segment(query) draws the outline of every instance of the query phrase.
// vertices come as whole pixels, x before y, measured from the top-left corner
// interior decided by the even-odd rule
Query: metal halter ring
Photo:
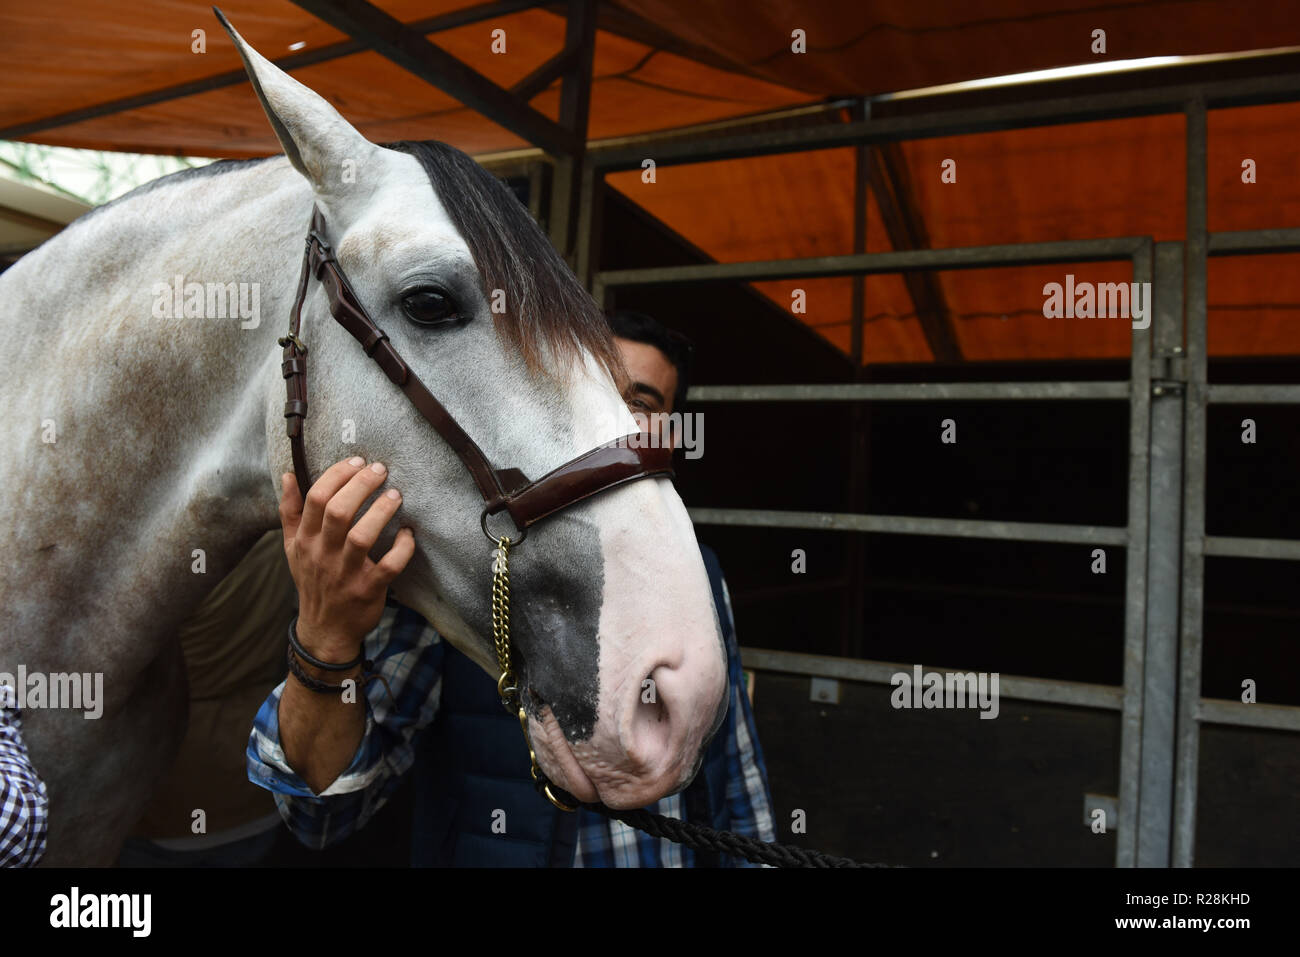
[[[495,544],[499,542],[501,536],[495,535],[490,532],[487,523],[489,511],[485,508],[481,516],[481,527],[486,537]],[[510,541],[511,547],[519,545],[526,537],[528,530],[526,525],[518,529],[518,538],[511,537]],[[501,507],[498,511],[490,514],[497,514],[501,511],[508,511]],[[513,516],[511,520],[513,522]]]
[[[548,779],[538,763],[528,730],[528,719],[522,705],[518,710],[518,715],[528,751],[531,765],[531,774],[535,787],[558,809],[568,812],[575,812],[578,808],[574,806],[569,806],[558,799],[552,791],[553,784]]]
[[[564,803],[553,794],[551,789],[552,785],[548,783],[541,787],[542,793],[554,806],[560,810],[568,812],[574,812],[579,809],[575,806],[570,806]]]

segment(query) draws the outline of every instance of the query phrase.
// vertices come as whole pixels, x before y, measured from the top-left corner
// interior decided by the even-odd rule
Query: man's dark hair
[[[629,310],[619,310],[609,314],[608,318],[614,336],[653,346],[663,353],[677,371],[677,386],[673,399],[673,409],[677,412],[684,411],[694,350],[692,342],[684,335],[668,329],[656,320],[646,314]]]

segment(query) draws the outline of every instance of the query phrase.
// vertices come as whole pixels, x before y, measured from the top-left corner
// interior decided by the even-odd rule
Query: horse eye
[[[435,325],[459,318],[455,302],[442,291],[431,289],[424,289],[405,295],[401,301],[403,310],[412,321],[420,325]]]

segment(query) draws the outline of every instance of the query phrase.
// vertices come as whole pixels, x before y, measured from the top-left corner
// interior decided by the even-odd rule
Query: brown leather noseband
[[[301,315],[312,276],[325,288],[332,316],[362,347],[457,454],[472,477],[485,503],[480,522],[484,532],[494,543],[500,539],[488,530],[488,517],[507,510],[520,534],[511,544],[521,543],[531,525],[554,513],[601,492],[641,478],[672,474],[672,447],[650,447],[634,433],[588,451],[532,482],[517,468],[495,469],[472,439],[404,361],[355,295],[324,235],[325,222],[319,208],[314,208],[296,298],[291,312],[289,335],[278,341],[284,349],[282,367],[287,389],[285,414],[294,467],[301,495],[305,496],[311,484],[304,443],[304,424],[307,411],[307,348],[301,339]]]

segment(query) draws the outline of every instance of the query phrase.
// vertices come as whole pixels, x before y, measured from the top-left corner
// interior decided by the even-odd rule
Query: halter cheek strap
[[[307,347],[301,338],[302,312],[311,278],[319,280],[325,290],[332,316],[361,346],[455,452],[468,470],[485,503],[480,523],[486,535],[495,542],[498,538],[488,530],[488,517],[506,510],[520,533],[513,544],[520,544],[531,525],[550,515],[601,492],[641,478],[672,475],[672,448],[651,447],[634,433],[584,453],[533,482],[516,468],[495,469],[485,454],[403,360],[380,327],[372,319],[352,289],[324,235],[325,221],[319,209],[314,207],[295,301],[291,311],[289,334],[278,341],[283,348],[282,373],[286,382],[287,399],[284,412],[296,478],[303,496],[312,484],[306,460],[304,426],[307,410]]]
[[[408,366],[356,296],[324,236],[325,222],[319,208],[314,207],[295,300],[291,311],[289,334],[278,341],[283,349],[282,369],[287,395],[284,415],[299,492],[305,496],[312,483],[306,460],[304,425],[307,412],[307,347],[301,339],[302,312],[311,278],[323,284],[334,319],[349,332],[462,460],[484,500],[481,528],[494,545],[493,630],[501,676],[497,688],[508,711],[518,716],[529,751],[533,779],[540,792],[562,810],[575,809],[560,800],[538,764],[528,731],[528,722],[510,661],[508,556],[510,548],[523,541],[531,524],[598,493],[648,476],[672,476],[672,448],[642,442],[637,432],[586,452],[533,482],[516,468],[495,469],[479,447]],[[488,518],[506,510],[519,531],[517,539],[488,530]]]

